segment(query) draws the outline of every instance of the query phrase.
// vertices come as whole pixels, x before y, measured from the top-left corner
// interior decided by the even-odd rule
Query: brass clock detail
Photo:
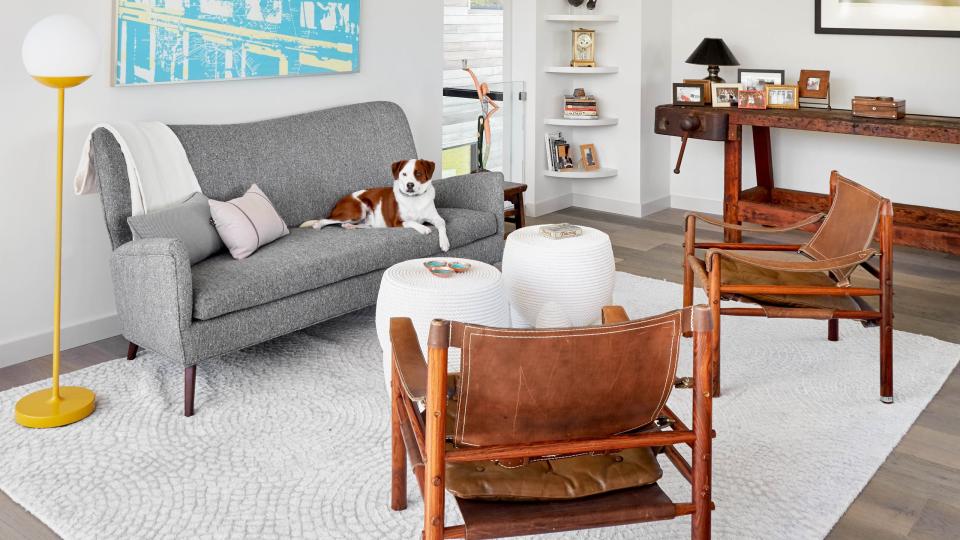
[[[570,65],[573,67],[596,67],[595,51],[596,45],[595,30],[581,29],[572,30],[573,38],[573,59]]]

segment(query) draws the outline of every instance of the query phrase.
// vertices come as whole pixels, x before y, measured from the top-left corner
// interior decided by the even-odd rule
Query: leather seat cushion
[[[467,499],[522,501],[536,501],[573,499],[657,483],[662,475],[662,470],[651,448],[637,448],[606,455],[585,455],[532,462],[514,467],[502,466],[495,462],[448,463],[446,467],[446,489],[460,498]],[[453,390],[447,404],[446,431],[450,441],[455,426],[460,374],[450,374],[447,387]],[[448,449],[455,448],[449,442]]]
[[[836,283],[824,272],[791,272],[762,268],[721,257],[721,281],[722,285],[735,284],[768,284],[772,285],[837,287]],[[780,307],[826,309],[833,310],[861,310],[859,304],[851,297],[757,294],[752,295],[741,295],[737,298],[761,304]]]
[[[259,249],[247,259],[236,261],[226,253],[205,260],[192,267],[195,319],[208,320],[229,313],[261,305],[367,273],[385,269],[398,262],[440,254],[438,234],[434,228],[429,235],[422,235],[409,228],[348,230],[333,226],[319,230],[292,228],[291,234]],[[456,208],[440,208],[439,212],[446,222],[451,248],[457,248],[497,234],[499,216],[486,212]]]
[[[572,499],[656,483],[662,475],[662,470],[651,448],[638,448],[607,455],[588,455],[531,462],[526,465],[510,468],[491,462],[448,463],[446,469],[446,487],[453,494],[462,499],[508,500],[555,500]]]

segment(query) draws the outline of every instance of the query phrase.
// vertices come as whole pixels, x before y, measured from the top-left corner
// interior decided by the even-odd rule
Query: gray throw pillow
[[[152,238],[176,238],[182,241],[186,247],[191,264],[195,264],[223,250],[224,245],[215,227],[211,221],[211,213],[207,197],[200,193],[196,193],[185,201],[175,206],[159,211],[147,214],[129,217],[127,221],[132,233],[134,240]]]

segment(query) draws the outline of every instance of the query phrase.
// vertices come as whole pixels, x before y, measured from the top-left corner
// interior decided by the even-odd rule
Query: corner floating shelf
[[[545,16],[545,20],[549,22],[588,22],[590,23],[619,22],[619,16],[615,15],[580,14],[554,14]]]
[[[590,171],[577,169],[568,172],[552,171],[550,170],[544,171],[544,176],[555,178],[580,179],[592,179],[607,178],[615,176],[618,174],[617,169],[609,168],[602,168]]]
[[[557,66],[550,66],[545,68],[545,73],[566,74],[583,74],[587,75],[594,74],[613,74],[619,72],[619,68],[615,66],[583,67]]]
[[[544,119],[544,124],[547,125],[573,127],[596,127],[613,126],[619,124],[619,119],[614,117],[602,117],[595,120],[574,120],[562,118],[550,118]]]

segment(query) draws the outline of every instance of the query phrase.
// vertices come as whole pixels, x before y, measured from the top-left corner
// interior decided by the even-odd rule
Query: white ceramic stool
[[[511,308],[513,327],[559,327],[592,325],[600,320],[602,307],[611,304],[615,275],[615,263],[611,243],[607,233],[584,226],[582,236],[557,240],[541,236],[538,226],[530,226],[511,233],[507,239],[503,262],[503,278]]]
[[[501,272],[496,268],[483,262],[452,258],[408,260],[390,267],[385,273],[382,279],[377,303],[376,324],[379,341],[384,352],[383,359],[384,377],[389,389],[392,363],[389,336],[390,317],[408,317],[412,320],[425,356],[430,322],[434,319],[443,319],[499,327],[510,327],[509,309],[503,287]],[[435,277],[422,264],[428,260],[462,261],[473,265],[469,271],[446,278]],[[451,350],[450,360],[450,371],[458,369],[459,351]]]

